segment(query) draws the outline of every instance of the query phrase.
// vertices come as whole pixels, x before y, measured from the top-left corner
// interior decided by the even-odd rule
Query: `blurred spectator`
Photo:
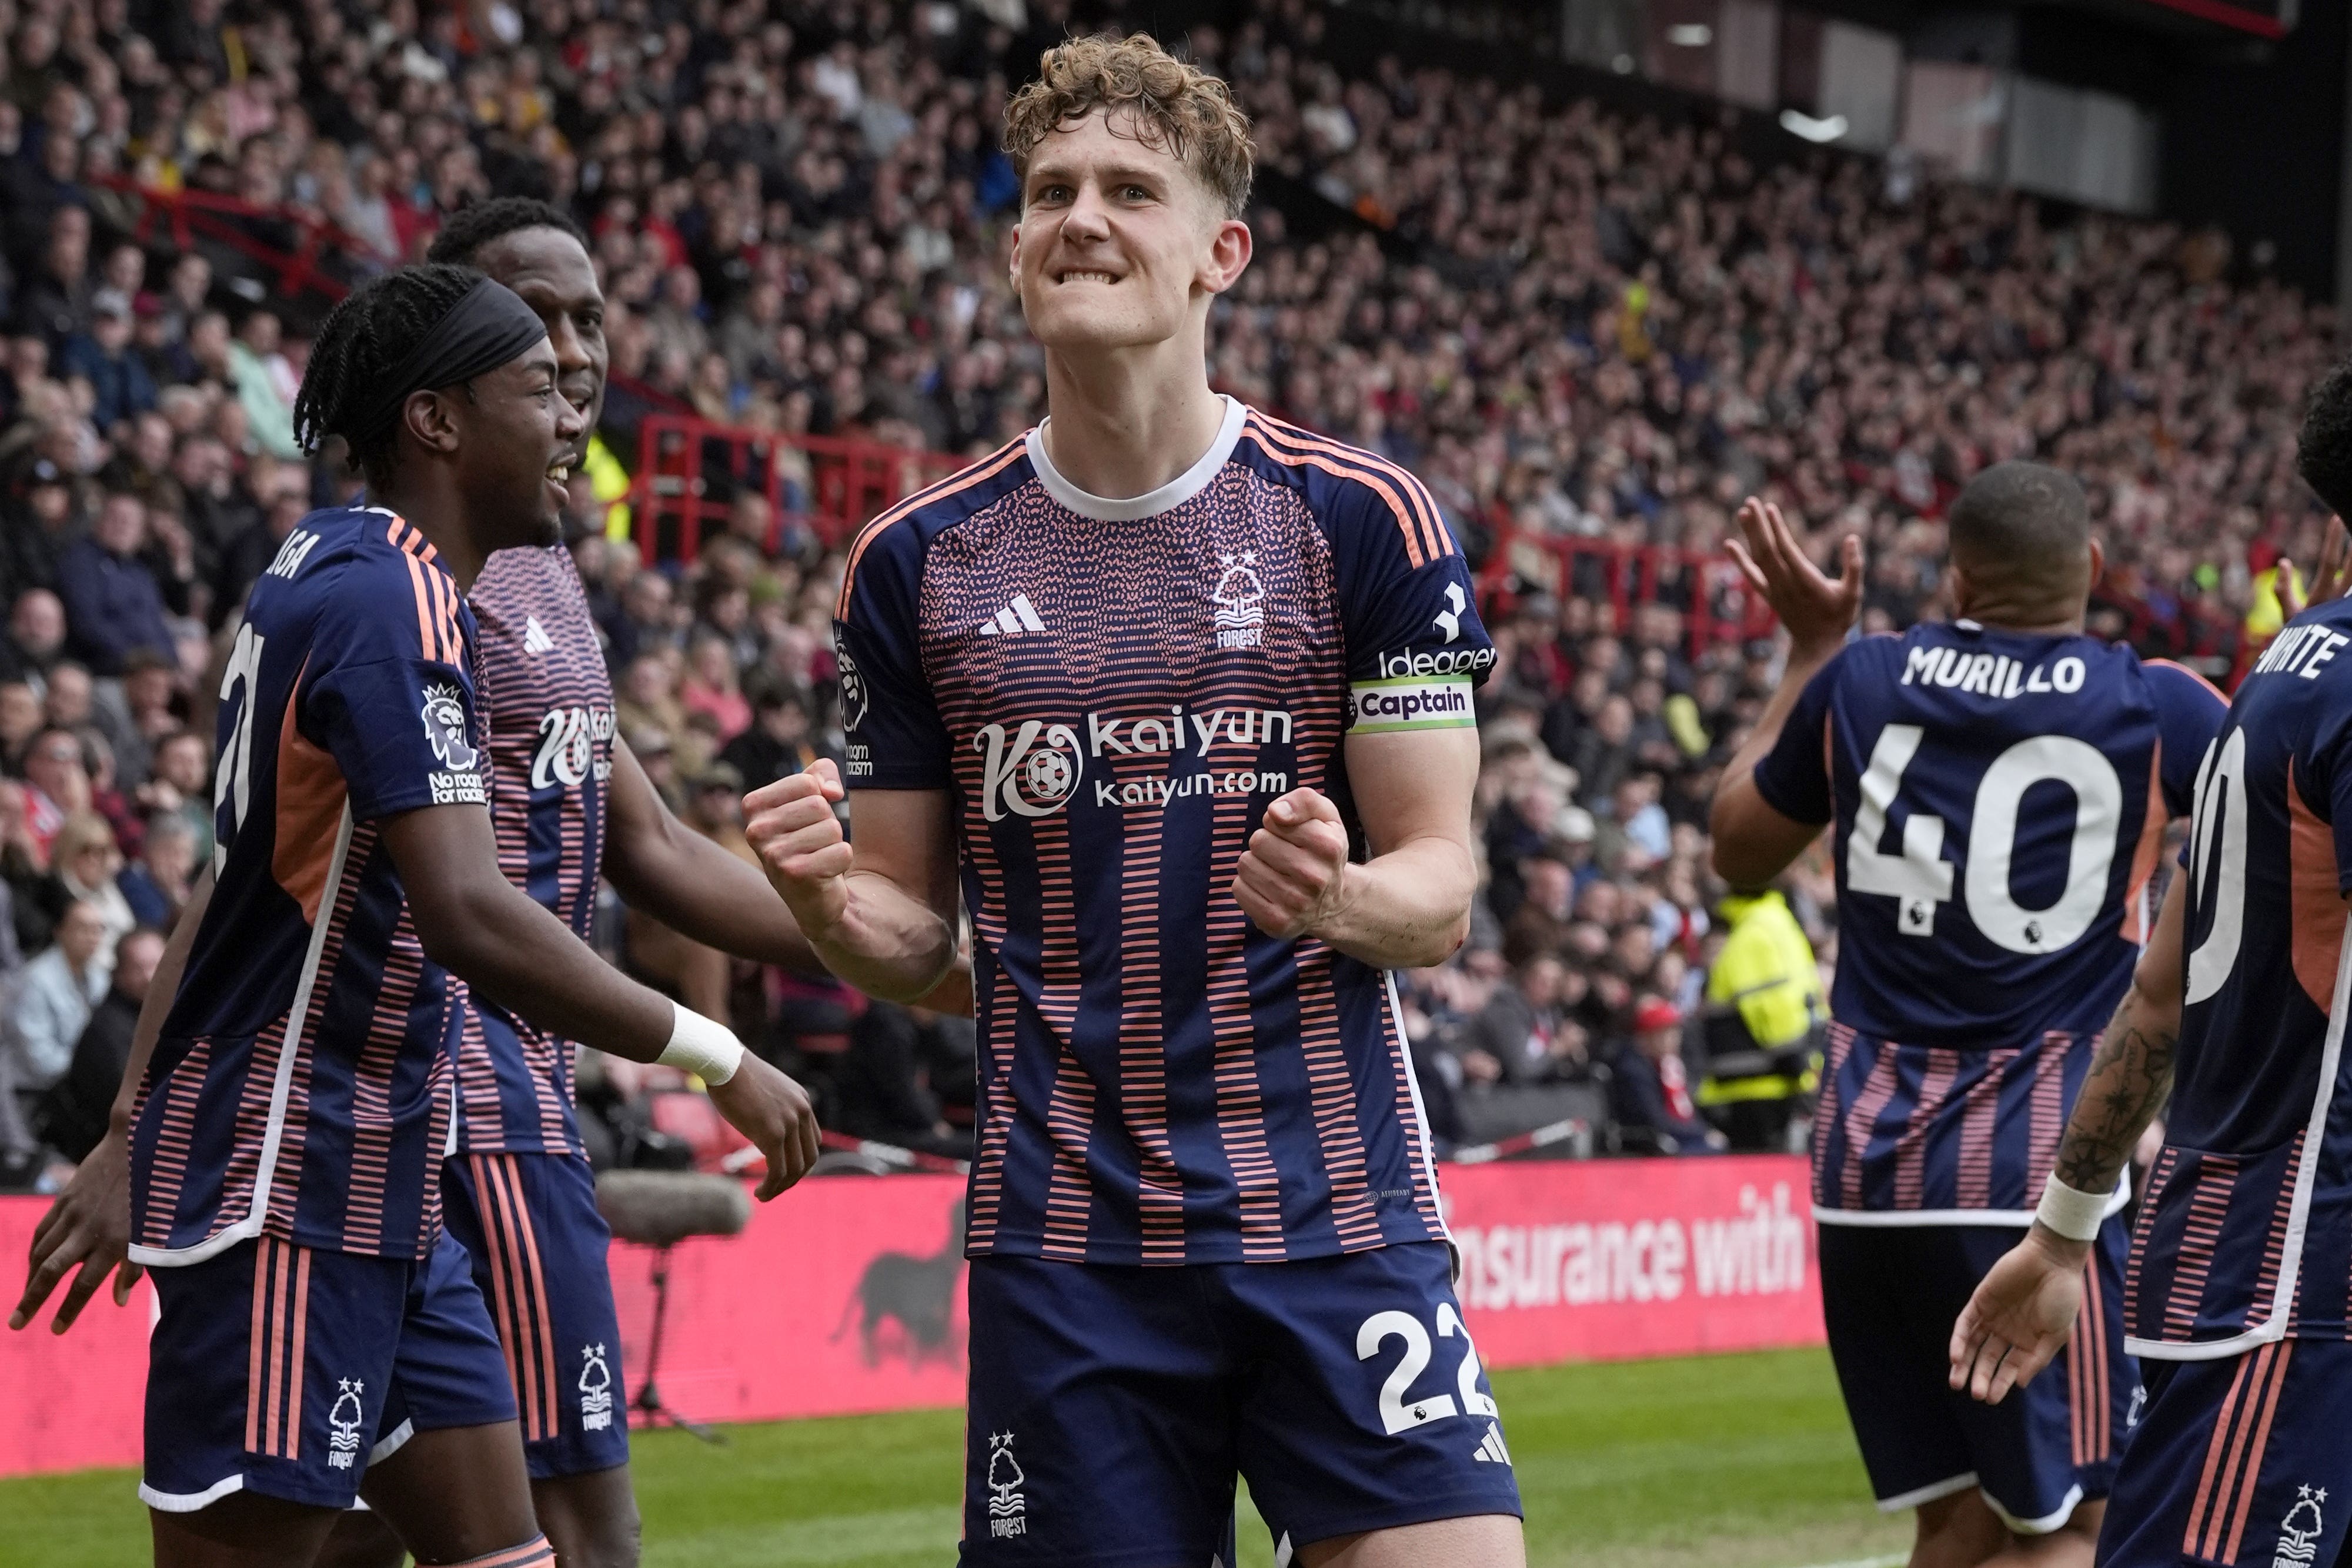
[[[813,741],[812,699],[806,691],[772,675],[762,675],[753,688],[753,722],[721,748],[719,760],[739,771],[748,793],[803,769],[826,752]]]
[[[49,157],[41,159],[42,179],[35,183],[41,189],[14,210],[18,222],[31,219],[46,204],[50,209],[37,264],[20,285],[16,308],[18,329],[42,338],[54,357],[75,333],[90,325],[93,282],[88,265],[92,225],[89,212],[72,201],[79,193],[51,172]],[[66,138],[54,136],[44,139],[52,151],[61,145],[69,155],[71,144]]]
[[[1611,1084],[1612,1111],[1632,1148],[1643,1146],[1668,1155],[1717,1152],[1728,1146],[1726,1135],[1699,1118],[1681,1052],[1683,1017],[1673,1003],[1654,996],[1641,997],[1633,1011],[1632,1039],[1614,1054]]]
[[[103,926],[100,953],[101,960],[110,964],[115,944],[138,922],[117,879],[124,862],[110,823],[92,810],[71,814],[58,831],[51,851],[49,873],[33,891],[31,902],[52,922],[60,922],[70,908],[84,905],[98,912]]]
[[[196,833],[184,816],[176,811],[157,810],[147,817],[140,856],[121,870],[116,883],[137,922],[170,930],[187,904],[197,868]]]
[[[159,392],[151,372],[132,346],[131,304],[127,297],[111,288],[99,290],[92,296],[90,329],[67,338],[62,352],[61,369],[66,376],[86,382],[91,390],[90,419],[101,432],[155,408]]]
[[[249,435],[264,452],[282,460],[298,461],[305,455],[293,433],[291,408],[301,378],[281,350],[281,321],[274,312],[259,308],[250,313],[234,339],[226,345],[226,365],[245,413]]]
[[[9,771],[21,775],[32,738],[45,725],[45,706],[34,687],[24,681],[0,682],[0,763]]]
[[[643,654],[676,646],[676,633],[671,616],[672,588],[667,579],[657,571],[640,571],[629,579],[620,597],[616,613],[605,624],[608,664],[616,674],[633,668]]]
[[[976,1080],[976,1039],[972,1022],[886,1002],[871,1001],[851,1025],[848,1048],[831,1068],[831,1124],[854,1136],[957,1158],[971,1157],[971,1133],[947,1121],[945,1101],[958,1099],[969,1110]]]
[[[1464,1078],[1473,1083],[1528,1084],[1589,1075],[1591,1061],[1585,1030],[1563,1013],[1563,1002],[1581,998],[1580,984],[1573,999],[1567,995],[1570,977],[1565,965],[1553,952],[1538,953],[1519,965],[1508,981],[1496,987],[1490,999],[1472,1021],[1460,1045]]]
[[[656,652],[640,654],[625,668],[616,694],[616,713],[624,732],[633,737],[640,732],[656,732],[665,738],[665,750],[679,748],[687,732],[687,711],[675,694],[672,657]],[[698,758],[690,757],[680,760],[682,772],[698,772]]]
[[[0,1044],[13,1058],[10,1079],[19,1096],[44,1092],[68,1070],[76,1043],[110,982],[111,964],[103,955],[107,927],[104,914],[89,904],[70,905],[58,925],[56,943],[26,964],[8,1009]]]
[[[147,539],[147,510],[134,495],[118,491],[107,497],[90,535],[68,548],[59,562],[58,588],[66,611],[68,650],[99,675],[120,675],[131,653],[141,648],[166,656],[174,649],[155,578],[140,556]]]
[[[701,714],[710,718],[722,743],[741,734],[751,725],[751,707],[738,687],[736,658],[724,637],[705,633],[697,636],[688,653],[688,672],[678,691],[677,702],[687,715]]]
[[[95,706],[100,723],[115,749],[118,779],[124,787],[135,792],[146,784],[153,770],[155,746],[184,725],[184,706],[176,664],[165,655],[144,649],[133,651],[125,660],[118,698],[110,703],[101,695]]]
[[[214,800],[211,791],[211,746],[205,737],[188,728],[168,734],[155,746],[153,776],[138,792],[137,800],[147,810],[171,810],[182,816],[194,835],[194,857],[200,865],[212,859]]]
[[[688,798],[684,784],[677,777],[677,758],[670,750],[670,735],[648,723],[628,730],[628,750],[637,757],[637,766],[645,769],[645,779],[670,808],[670,811],[679,811]]]
[[[79,1164],[107,1134],[112,1107],[129,1060],[138,1016],[167,942],[161,929],[144,925],[125,935],[118,945],[108,988],[81,1030],[66,1071],[48,1089],[33,1112],[32,1132],[64,1159]]]
[[[34,588],[18,595],[11,611],[5,644],[0,646],[0,680],[30,682],[37,695],[48,669],[63,653],[67,632],[66,612],[57,594],[46,589]]]
[[[82,742],[70,731],[51,727],[38,730],[26,749],[24,768],[28,789],[25,818],[32,839],[46,866],[53,841],[68,816],[91,810],[92,789]]]

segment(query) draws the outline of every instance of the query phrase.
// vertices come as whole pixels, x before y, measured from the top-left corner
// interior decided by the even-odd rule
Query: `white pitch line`
[[[1811,1565],[1811,1568],[1901,1568],[1909,1562],[1909,1553],[1895,1553],[1830,1563]]]

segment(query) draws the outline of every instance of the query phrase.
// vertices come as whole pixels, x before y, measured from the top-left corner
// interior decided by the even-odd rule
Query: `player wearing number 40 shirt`
[[[2352,903],[2352,602],[2342,598],[2352,539],[2332,520],[2310,610],[2293,618],[2239,686],[2224,728],[2200,764],[2189,841],[2153,942],[2107,1031],[2091,1081],[2066,1129],[2053,1185],[2032,1229],[1979,1287],[1952,1337],[1953,1382],[2004,1404],[2066,1343],[2083,1246],[2069,1215],[2126,1165],[2151,1118],[2170,1104],[2133,1239],[2125,1307],[2131,1346],[2147,1367],[2148,1404],[2116,1480],[2099,1560],[2110,1568],[2198,1563],[2248,1568],[2322,1568],[2343,1561],[2352,1506],[2352,1124],[2344,1036],[2352,1004],[2346,916]],[[2352,509],[2352,366],[2341,366],[2315,392],[2299,442],[2298,469],[2339,517]]]
[[[1389,1562],[1518,1562],[1518,1501],[1504,1432],[1455,1302],[1429,1147],[1388,968],[1439,963],[1460,943],[1475,883],[1467,841],[1477,749],[1470,688],[1493,662],[1460,550],[1423,487],[1396,465],[1213,394],[1202,346],[1209,305],[1247,263],[1245,127],[1220,84],[1139,37],[1064,44],[1009,108],[1005,141],[1024,176],[1014,269],[1027,322],[1045,347],[1051,420],[872,523],[853,546],[838,611],[854,852],[833,812],[830,769],[755,792],[751,837],[828,967],[872,992],[913,995],[952,956],[959,846],[982,1040],[982,1111],[969,1204],[971,1385],[963,1554],[965,1564],[1199,1564],[1224,1552],[1239,1471],[1288,1560]]]
[[[1948,1329],[1971,1288],[2031,1217],[2102,1024],[2125,989],[2148,925],[2147,888],[2168,822],[2188,811],[2196,768],[2225,711],[2222,697],[2197,675],[2084,635],[2080,618],[2100,561],[2079,486],[2053,469],[2006,463],[1979,475],[1956,501],[1948,520],[1958,621],[1843,643],[1860,592],[1860,550],[1849,540],[1843,580],[1832,585],[1804,562],[1775,510],[1751,502],[1741,517],[1752,572],[1795,638],[1788,676],[1718,794],[1715,825],[1717,867],[1736,886],[1769,881],[1820,831],[1832,824],[1841,936],[1831,1040],[1811,1143],[1825,1312],[1833,1357],[1881,1508],[1918,1508],[1920,1542],[1945,1561],[1979,1561],[2010,1536],[2053,1536],[2035,1561],[2089,1561],[2096,1521],[2130,1417],[2136,1375],[2120,1341],[2121,1222],[2107,1221],[2069,1373],[2004,1410],[1987,1410],[1945,1386]],[[2112,1216],[2129,1196],[2118,1186],[2104,1207]]]

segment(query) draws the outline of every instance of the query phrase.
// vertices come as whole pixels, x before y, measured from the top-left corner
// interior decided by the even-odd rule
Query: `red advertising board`
[[[1759,1159],[1506,1164],[1446,1169],[1441,1176],[1465,1266],[1461,1290],[1469,1326],[1490,1364],[1510,1365],[1819,1343],[1822,1331],[1802,1161]],[[741,1238],[685,1242],[669,1258],[670,1310],[658,1379],[666,1405],[698,1420],[744,1421],[958,1404],[964,1389],[960,1177],[903,1176],[814,1181],[760,1210]],[[11,1391],[0,1420],[0,1475],[136,1463],[152,1293],[143,1284],[124,1311],[100,1299],[70,1334],[0,1333],[0,1387]],[[651,1312],[653,1254],[617,1245],[612,1256],[630,1389],[642,1382]],[[43,1200],[0,1198],[0,1296],[13,1300]]]
[[[1781,1156],[1672,1160],[1558,1162],[1454,1168],[1440,1174],[1451,1227],[1463,1256],[1458,1291],[1481,1354],[1490,1365],[1508,1366],[1812,1344],[1823,1340],[1806,1162]]]

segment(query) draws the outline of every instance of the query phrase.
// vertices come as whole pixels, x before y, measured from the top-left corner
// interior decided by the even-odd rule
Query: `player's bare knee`
[[[641,1550],[641,1523],[633,1500],[622,1514],[606,1513],[586,1518],[576,1516],[559,1523],[551,1519],[545,1521],[550,1538],[556,1547],[555,1559],[565,1568],[638,1568]]]
[[[314,1561],[312,1568],[402,1568],[407,1558],[406,1549],[387,1522],[372,1511],[357,1510],[347,1512],[336,1522],[327,1542]]]
[[[1982,1563],[2000,1551],[2010,1539],[2004,1526],[1977,1489],[1972,1488],[1920,1504],[1915,1511],[1916,1536],[1909,1568],[1965,1568]]]
[[[618,1467],[609,1470],[538,1480],[532,1488],[535,1510],[563,1568],[636,1568],[641,1552],[641,1521],[627,1468]]]

